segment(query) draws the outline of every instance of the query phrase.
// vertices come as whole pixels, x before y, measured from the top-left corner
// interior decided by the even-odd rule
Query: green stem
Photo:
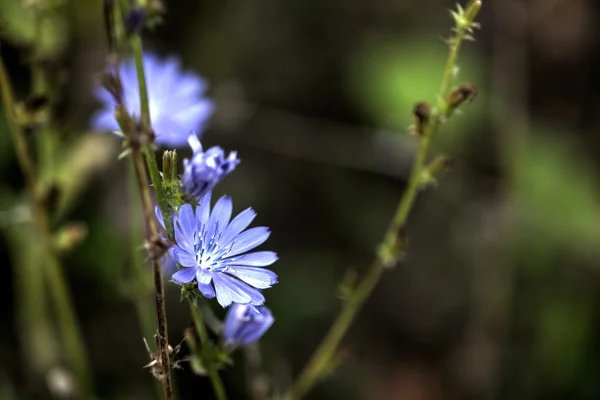
[[[155,292],[156,308],[158,323],[158,334],[159,352],[163,376],[162,381],[163,386],[164,400],[172,400],[171,365],[169,350],[165,301],[164,285],[161,265],[158,257],[153,254],[153,273]],[[151,198],[142,154],[139,148],[134,146],[132,149],[132,158],[142,202],[143,210],[147,228],[147,244],[152,246],[159,237],[154,216]]]
[[[207,355],[201,358],[208,371],[210,379],[216,396],[218,400],[227,400],[227,396],[222,382],[219,375],[218,371],[215,366],[212,359],[212,354],[208,353],[210,342],[206,328],[198,305],[197,307],[192,301],[188,301],[191,309],[195,327],[200,339],[201,347],[201,354]]]
[[[158,204],[162,214],[169,239],[174,241],[174,232],[171,214],[167,198],[164,193],[161,176],[153,149],[148,145],[144,145],[144,151],[147,165],[151,181],[155,189]],[[132,39],[131,44],[135,62],[140,94],[141,111],[142,121],[149,129],[151,125],[151,120],[149,104],[149,99],[147,89],[143,61],[143,55],[141,39],[139,35],[135,35]]]
[[[456,34],[450,44],[450,49],[443,75],[439,98],[440,104],[433,112],[420,140],[419,147],[413,165],[406,189],[399,203],[393,218],[384,236],[382,243],[383,252],[378,255],[362,280],[348,296],[339,315],[291,389],[284,396],[284,400],[298,400],[305,396],[320,379],[328,372],[333,358],[342,340],[364,303],[378,283],[382,274],[387,268],[387,262],[381,254],[389,254],[396,251],[401,237],[400,233],[410,214],[421,184],[421,176],[432,138],[439,128],[442,116],[445,116],[446,100],[449,95],[455,72],[456,59],[462,42],[467,32],[466,28],[457,24]],[[468,4],[471,6],[476,2],[472,1]]]
[[[164,284],[160,262],[156,257],[153,261],[153,272],[156,296],[156,308],[158,320],[159,349],[164,376],[163,385],[165,400],[172,398],[172,393],[170,357],[168,346],[166,308],[164,294]],[[164,191],[154,152],[149,145],[144,145],[143,150],[151,182],[154,187],[155,192],[170,240],[174,237],[171,215]],[[132,154],[140,189],[148,232],[148,240],[150,244],[159,238],[157,230],[148,187],[146,183],[146,174],[139,148],[134,147]],[[150,108],[143,62],[141,37],[137,34],[132,38],[131,44],[135,62],[140,94],[141,113],[142,121],[149,131],[151,127]]]
[[[131,252],[132,262],[134,270],[130,288],[133,294],[132,298],[142,333],[145,338],[153,338],[157,331],[157,327],[155,319],[156,311],[149,301],[152,285],[150,282],[146,263],[143,259],[139,244],[143,242],[144,236],[141,224],[138,222],[143,219],[139,207],[139,203],[136,199],[140,198],[135,172],[133,165],[129,165],[129,184],[130,194],[129,194],[131,213],[130,212],[131,221],[132,241]],[[153,379],[153,385],[156,391],[157,397],[155,398],[160,398],[162,391],[160,383]]]
[[[38,187],[35,167],[30,157],[27,141],[15,117],[15,105],[13,93],[3,61],[0,58],[0,82],[3,102],[6,116],[15,145],[18,162],[24,175],[31,202],[34,223],[45,253],[45,259],[46,265],[44,269],[51,293],[56,309],[61,336],[72,372],[76,378],[80,395],[84,398],[92,398],[93,387],[86,350],[83,339],[77,321],[73,303],[59,258],[54,249],[50,222],[46,212],[43,200],[38,194]]]

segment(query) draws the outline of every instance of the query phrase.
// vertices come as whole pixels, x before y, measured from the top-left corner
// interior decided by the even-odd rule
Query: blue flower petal
[[[258,289],[266,289],[277,283],[277,275],[273,272],[267,269],[251,267],[229,267],[226,271],[226,273],[234,276],[246,283]]]
[[[205,231],[210,215],[210,205],[212,192],[209,192],[201,198],[199,204],[196,209],[196,217],[199,231]]]
[[[185,267],[197,267],[197,263],[194,255],[183,249],[178,246],[180,245],[174,245],[169,249],[169,253],[174,260],[179,264]]]
[[[232,344],[231,342],[238,341],[239,337],[238,333],[244,324],[249,322],[249,319],[246,315],[249,307],[255,307],[238,304],[233,304],[230,308],[228,312],[224,321],[223,330],[223,334],[226,340],[226,343]]]
[[[173,274],[171,278],[173,281],[179,284],[185,284],[190,282],[194,280],[196,268],[183,268]]]
[[[247,266],[262,267],[270,265],[277,261],[278,257],[276,253],[271,251],[261,251],[257,252],[244,254],[240,256],[229,258],[228,261],[230,265],[241,266]]]
[[[205,298],[211,299],[215,297],[215,290],[211,284],[198,284],[198,289],[202,294]]]
[[[259,316],[255,316],[254,319],[255,321],[253,325],[247,324],[240,330],[239,334],[240,338],[240,342],[245,345],[251,344],[255,342],[271,327],[274,322],[271,312],[265,307],[259,306]]]
[[[222,234],[218,241],[221,247],[225,247],[241,232],[246,229],[256,216],[256,212],[252,208],[248,208],[237,215],[225,229]]]
[[[212,274],[211,274],[207,271],[203,270],[202,268],[198,268],[196,272],[196,278],[198,283],[202,285],[209,285],[212,279]]]
[[[268,238],[271,232],[265,227],[256,227],[248,230],[240,234],[235,238],[232,246],[228,254],[230,256],[234,256],[254,248],[265,242]]]
[[[191,73],[182,72],[179,60],[174,57],[164,60],[151,53],[145,53],[143,58],[145,69],[152,126],[156,134],[156,143],[162,146],[179,147],[185,145],[190,131],[201,132],[207,124],[208,119],[214,110],[213,102],[203,97],[207,82]],[[140,117],[140,107],[139,90],[134,60],[130,59],[122,63],[118,67],[123,87],[124,103],[127,110],[133,116]],[[92,124],[94,129],[105,130],[118,130],[118,125],[114,117],[115,100],[103,87],[97,86],[94,90],[94,94],[105,107],[93,117]]]
[[[256,342],[270,327],[274,321],[272,314],[269,309],[263,306],[257,306],[237,304],[233,304],[230,308],[225,319],[223,333],[225,346],[230,347],[236,347],[240,345],[246,345]]]
[[[158,221],[163,228],[164,229],[166,229],[163,217],[159,206],[157,205],[155,208],[155,214]]]
[[[240,290],[235,284],[235,278],[229,278],[221,274],[214,274],[213,281],[217,300],[222,307],[227,307],[233,302],[243,304],[251,303],[251,296],[244,291]]]
[[[216,233],[222,231],[229,223],[231,217],[232,211],[232,202],[230,198],[226,196],[222,196],[217,202],[214,207],[210,216],[206,230],[207,230],[207,238],[213,238]]]
[[[180,247],[190,252],[193,252],[196,237],[195,224],[195,217],[192,208],[189,204],[184,204],[180,209],[178,213],[173,216],[173,219],[175,235],[176,240]]]
[[[234,300],[233,302],[243,304],[261,305],[264,304],[265,300],[264,296],[258,290],[239,280],[233,277],[229,276],[225,274],[218,274],[220,278],[226,281],[228,287],[231,291],[239,294],[243,293],[243,297],[250,296],[250,302],[242,301],[238,301]]]

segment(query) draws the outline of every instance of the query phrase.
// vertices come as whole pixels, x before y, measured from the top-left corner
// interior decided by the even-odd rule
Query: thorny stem
[[[142,200],[143,210],[147,228],[147,239],[150,246],[160,238],[157,230],[144,163],[144,153],[151,181],[156,193],[165,220],[165,224],[170,223],[170,214],[167,204],[160,199],[164,199],[163,190],[154,152],[148,145],[144,145],[143,154],[138,144],[133,144],[132,149],[132,157]],[[163,376],[162,381],[165,400],[170,400],[172,396],[171,370],[168,340],[167,323],[164,287],[161,264],[158,257],[153,254],[153,273],[158,323],[158,335],[159,351]],[[148,97],[142,58],[141,39],[138,34],[132,40],[132,45],[138,78],[142,116],[142,120],[146,129],[151,130]]]
[[[199,337],[201,346],[200,352],[202,355],[206,354],[210,342],[206,328],[200,310],[199,306],[197,306],[190,300],[189,302],[195,327]],[[208,370],[210,379],[216,396],[218,400],[227,400],[227,396],[222,382],[219,375],[217,368],[216,368],[210,355],[202,358],[202,361]]]
[[[133,165],[129,165],[128,172],[130,206],[132,210],[131,215],[131,223],[132,239],[131,254],[134,271],[131,288],[133,293],[132,300],[135,306],[139,324],[144,337],[152,338],[155,335],[157,327],[155,320],[155,309],[149,301],[149,297],[152,286],[149,281],[147,266],[140,251],[139,245],[143,240],[144,235],[142,226],[138,223],[142,217],[140,212],[138,200],[135,199],[140,196],[137,184],[137,176]],[[153,384],[159,399],[162,392],[161,383],[153,379]]]
[[[51,225],[45,207],[43,198],[39,194],[35,167],[29,153],[28,143],[15,117],[15,103],[12,88],[3,62],[0,58],[0,80],[2,100],[6,116],[15,145],[17,159],[24,176],[31,203],[35,226],[44,250],[46,264],[44,268],[57,313],[60,332],[71,369],[78,383],[78,393],[83,398],[92,398],[93,387],[85,345],[76,318],[72,300],[60,261],[53,245]]]
[[[162,371],[162,379],[164,398],[166,400],[170,400],[172,395],[170,355],[169,352],[164,288],[161,264],[158,257],[152,254],[153,272],[157,315],[158,321],[158,334],[159,352]],[[131,154],[135,170],[136,177],[139,187],[147,230],[147,240],[150,247],[159,238],[155,220],[153,210],[142,153],[138,147],[134,145]]]
[[[405,192],[402,197],[391,222],[384,236],[382,243],[383,252],[379,253],[363,279],[348,295],[341,311],[334,323],[293,386],[284,396],[284,400],[298,400],[305,396],[312,388],[329,370],[333,359],[342,340],[360,309],[379,281],[382,274],[388,267],[387,263],[382,254],[396,252],[401,239],[401,231],[407,220],[421,185],[421,177],[431,140],[439,128],[442,118],[446,116],[446,102],[448,98],[455,73],[456,59],[462,43],[468,33],[468,28],[457,23],[455,36],[450,41],[450,49],[443,75],[439,98],[439,104],[432,112],[430,119],[421,137],[419,146]],[[473,7],[480,7],[482,3],[478,0],[471,0],[466,8],[467,12]],[[473,19],[476,14],[472,12]]]

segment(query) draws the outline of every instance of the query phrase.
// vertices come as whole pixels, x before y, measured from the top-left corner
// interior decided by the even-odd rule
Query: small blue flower
[[[240,162],[236,152],[231,152],[226,158],[224,151],[219,147],[211,147],[204,153],[200,141],[196,135],[190,135],[188,141],[193,151],[192,160],[184,159],[184,172],[182,180],[182,185],[183,193],[191,199],[197,200],[213,189],[216,184],[226,175],[230,173]]]
[[[220,198],[210,212],[211,192],[201,199],[195,211],[190,204],[184,204],[173,218],[176,244],[169,249],[169,254],[183,268],[173,274],[171,279],[177,284],[186,284],[196,280],[198,289],[206,298],[216,298],[221,306],[226,307],[233,303],[262,305],[265,299],[258,289],[267,289],[277,282],[277,274],[264,268],[274,263],[278,258],[276,253],[269,251],[247,252],[265,242],[270,234],[267,227],[256,227],[245,230],[257,214],[250,208],[243,211],[230,221],[232,213],[232,200],[225,196]]]
[[[156,135],[156,143],[161,146],[172,147],[180,147],[185,144],[191,131],[201,132],[213,111],[214,106],[212,101],[203,97],[206,87],[204,80],[194,74],[181,71],[179,61],[173,57],[163,60],[152,54],[144,54],[144,63],[149,102],[152,127]],[[132,59],[121,64],[119,70],[123,86],[125,107],[130,114],[140,116],[140,103],[138,81],[134,62]],[[92,118],[92,125],[94,129],[116,131],[120,129],[114,117],[115,100],[109,92],[100,85],[95,90],[95,95],[104,104],[104,109],[97,112]]]
[[[243,345],[248,345],[255,342],[270,328],[274,321],[271,311],[267,308],[263,306],[256,307],[251,305],[243,304],[233,304],[225,317],[223,334],[224,338],[224,346],[234,348]]]

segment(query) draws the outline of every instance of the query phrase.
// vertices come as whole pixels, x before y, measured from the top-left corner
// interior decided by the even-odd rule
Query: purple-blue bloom
[[[242,345],[248,345],[257,341],[270,327],[273,323],[274,319],[270,310],[263,306],[256,307],[251,305],[243,304],[233,304],[230,308],[225,318],[223,335],[224,337],[224,345],[228,347],[236,347]]]
[[[267,289],[277,282],[277,274],[263,267],[273,264],[278,258],[275,252],[267,251],[248,252],[266,241],[270,234],[267,227],[256,227],[245,230],[257,214],[250,208],[243,211],[230,221],[232,213],[232,200],[225,196],[218,200],[210,212],[211,191],[201,198],[199,205],[194,209],[190,204],[183,204],[173,218],[176,244],[169,249],[169,253],[182,268],[172,275],[172,280],[179,284],[186,284],[196,280],[198,289],[206,298],[216,298],[221,306],[226,307],[232,303],[262,305],[265,299],[258,289]]]
[[[214,109],[213,101],[202,97],[207,86],[204,80],[194,74],[181,71],[178,59],[173,57],[163,60],[152,54],[145,54],[143,59],[147,86],[152,127],[156,135],[156,143],[161,146],[172,147],[181,147],[187,142],[188,136],[191,131],[201,132]],[[124,101],[127,111],[134,116],[140,116],[140,103],[138,81],[134,61],[131,59],[122,63],[119,67],[124,93]],[[92,125],[94,129],[116,131],[120,129],[114,117],[115,100],[111,94],[101,86],[96,86],[95,95],[104,105],[103,109],[95,113],[92,119]]]
[[[188,141],[193,152],[192,160],[184,159],[184,173],[182,179],[182,192],[191,199],[197,200],[213,189],[216,184],[226,175],[230,173],[240,162],[236,152],[230,152],[226,158],[224,151],[219,147],[211,147],[204,153],[200,141],[196,135],[190,135]]]

